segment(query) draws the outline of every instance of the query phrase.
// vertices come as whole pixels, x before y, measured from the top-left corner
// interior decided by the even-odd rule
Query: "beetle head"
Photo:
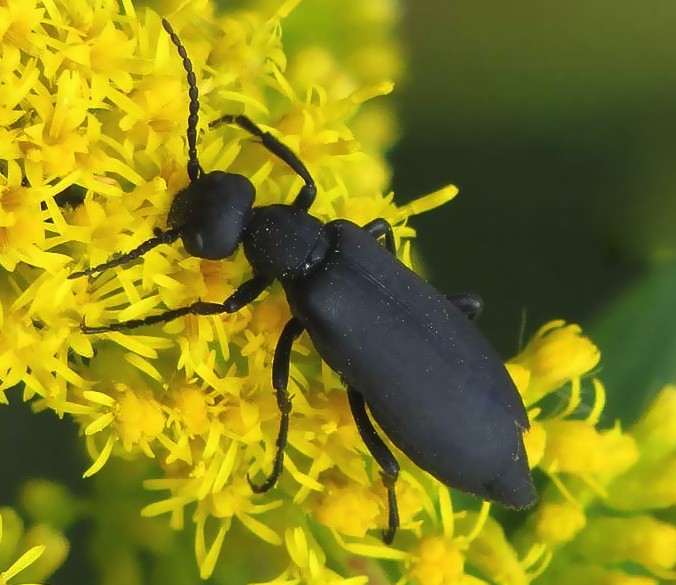
[[[225,258],[234,253],[240,241],[247,222],[250,216],[255,196],[255,189],[246,177],[236,174],[219,171],[213,171],[199,177],[178,193],[172,203],[167,221],[171,227],[180,229],[180,236],[187,252],[193,256],[213,260]]]

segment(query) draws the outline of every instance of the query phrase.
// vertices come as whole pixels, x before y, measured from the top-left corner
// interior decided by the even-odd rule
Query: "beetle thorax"
[[[303,210],[292,206],[279,204],[254,208],[252,216],[246,227],[243,240],[245,254],[255,273],[264,274],[280,280],[291,279],[306,275],[314,269],[322,260],[328,248],[328,241],[321,221],[309,215]]]

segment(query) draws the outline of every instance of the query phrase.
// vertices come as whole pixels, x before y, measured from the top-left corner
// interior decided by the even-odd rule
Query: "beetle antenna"
[[[142,243],[136,248],[122,255],[107,262],[84,270],[71,273],[67,278],[74,279],[102,272],[108,269],[125,264],[143,255],[150,250],[162,244],[170,244],[177,240],[181,235],[181,228],[174,228],[166,231],[155,229],[155,236]]]
[[[193,182],[204,172],[198,161],[196,143],[199,108],[200,104],[198,98],[199,93],[192,64],[181,41],[167,20],[163,18],[162,23],[164,28],[169,35],[171,40],[178,50],[179,55],[182,59],[189,87],[189,96],[190,100],[187,133],[189,159],[187,165],[187,170],[190,181]]]

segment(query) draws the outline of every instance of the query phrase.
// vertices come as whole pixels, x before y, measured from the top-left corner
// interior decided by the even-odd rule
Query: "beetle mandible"
[[[375,219],[362,227],[344,219],[324,223],[308,213],[317,191],[314,179],[298,155],[244,115],[225,115],[210,124],[232,123],[257,138],[268,151],[288,165],[305,182],[292,204],[277,204],[254,207],[255,189],[246,176],[220,171],[204,172],[198,161],[196,143],[199,106],[196,78],[185,48],[166,19],[161,21],[182,59],[187,76],[190,101],[187,132],[189,185],[177,193],[170,207],[167,230],[155,229],[155,235],[132,251],[103,264],[70,274],[69,279],[89,275],[132,261],[158,245],[181,239],[188,254],[213,261],[231,256],[241,243],[254,275],[222,303],[203,302],[138,319],[97,327],[81,326],[86,333],[117,331],[164,322],[189,314],[208,315],[235,312],[256,299],[275,279],[281,283],[292,313],[279,338],[273,357],[272,382],[281,416],[272,473],[261,483],[248,482],[256,494],[269,490],[281,476],[292,402],[287,391],[292,344],[306,330],[321,358],[340,375],[347,388],[349,404],[361,438],[380,467],[388,498],[388,527],[383,533],[384,542],[391,543],[399,524],[395,487],[400,465],[371,422],[371,416],[387,436],[413,462],[445,484],[518,509],[532,504],[535,497],[522,435],[530,427],[523,402],[500,357],[471,321],[481,310],[481,300],[474,294],[444,296],[397,260],[392,229],[386,219]]]

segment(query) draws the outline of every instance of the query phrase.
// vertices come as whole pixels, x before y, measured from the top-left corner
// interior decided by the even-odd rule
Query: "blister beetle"
[[[213,261],[231,256],[241,243],[254,275],[222,303],[201,302],[155,315],[99,327],[82,326],[86,333],[118,331],[169,321],[188,314],[207,315],[235,312],[256,299],[275,279],[281,283],[293,315],[284,327],[273,355],[272,380],[281,417],[272,472],[260,485],[249,481],[255,493],[265,492],[276,483],[282,471],[292,402],[287,392],[292,344],[306,330],[320,356],[340,375],[346,386],[349,404],[361,438],[380,467],[388,495],[389,517],[383,540],[391,543],[399,523],[395,487],[400,465],[373,425],[370,415],[390,439],[413,462],[445,484],[512,507],[527,507],[535,500],[522,434],[530,426],[524,405],[502,361],[471,320],[481,310],[481,301],[474,294],[444,296],[397,260],[392,227],[383,219],[375,219],[363,227],[343,219],[324,223],[308,213],[316,194],[315,182],[301,159],[279,140],[243,115],[226,115],[211,124],[232,123],[257,138],[268,151],[283,161],[305,182],[292,204],[277,204],[254,207],[255,188],[245,176],[221,171],[204,172],[198,161],[196,143],[199,104],[195,73],[184,47],[166,19],[161,22],[181,56],[187,76],[190,101],[187,135],[189,157],[187,171],[190,183],[176,195],[169,210],[167,231],[156,229],[155,236],[128,253],[103,264],[69,275],[69,279],[94,274],[138,258],[155,246],[181,239],[188,254]]]

